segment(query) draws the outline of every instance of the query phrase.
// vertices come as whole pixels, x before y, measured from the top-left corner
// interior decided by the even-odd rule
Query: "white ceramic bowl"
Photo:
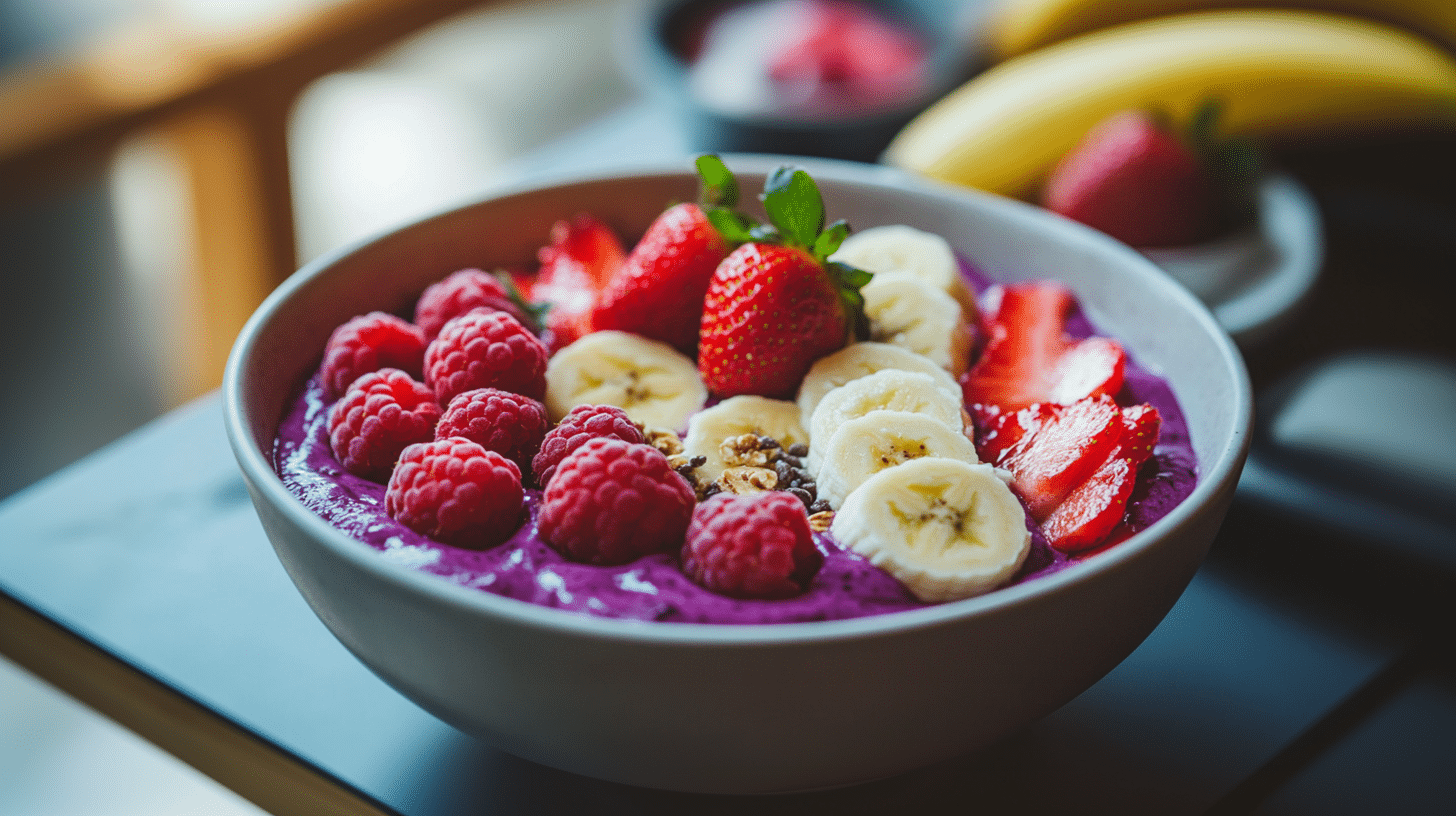
[[[999,279],[1057,276],[1073,289],[1094,321],[1126,344],[1138,360],[1169,378],[1188,419],[1202,480],[1185,502],[1143,533],[1066,571],[980,597],[924,609],[845,621],[747,626],[649,623],[599,619],[474,591],[386,560],[306,510],[275,477],[267,455],[286,402],[313,369],[331,329],[356,313],[405,308],[427,283],[461,267],[529,260],[554,219],[584,211],[595,213],[626,236],[639,235],[666,202],[694,198],[696,179],[685,166],[580,180],[505,194],[436,216],[310,263],[271,295],[243,329],[230,360],[224,384],[227,430],[260,518],[284,566],[321,619],[354,654],[400,692],[444,720],[524,758],[578,773],[630,784],[697,792],[775,792],[839,786],[892,775],[990,744],[1063,705],[1113,668],[1148,635],[1183,591],[1220,525],[1245,457],[1252,409],[1246,373],[1230,339],[1196,299],[1137,253],[1089,229],[1010,200],[916,180],[886,167],[799,159],[818,181],[831,214],[856,224],[909,223],[944,235],[978,266]],[[759,190],[773,157],[728,156],[747,193]]]

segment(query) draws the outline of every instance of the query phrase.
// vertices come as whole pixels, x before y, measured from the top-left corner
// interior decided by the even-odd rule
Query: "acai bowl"
[[[292,579],[331,632],[387,683],[444,720],[529,760],[615,782],[695,792],[764,793],[839,786],[891,775],[990,744],[1053,710],[1087,688],[1131,652],[1159,622],[1195,572],[1227,509],[1246,450],[1250,405],[1246,373],[1229,339],[1198,302],[1137,254],[1099,234],[1009,200],[920,181],[893,170],[860,164],[794,160],[816,180],[830,214],[859,228],[907,223],[948,238],[957,254],[994,282],[1055,278],[1074,294],[1091,323],[1123,343],[1132,359],[1167,382],[1177,397],[1197,464],[1197,483],[1183,500],[1144,530],[1054,571],[970,598],[839,620],[773,623],[707,623],[607,618],[491,594],[412,567],[346,534],[312,511],[278,477],[272,456],[280,425],[337,325],[371,311],[404,313],[427,286],[462,268],[530,262],[554,222],[582,211],[594,213],[621,235],[636,239],[669,202],[693,200],[699,182],[688,166],[659,167],[532,186],[426,219],[307,265],[267,299],[241,333],[224,381],[228,431],[263,526]],[[783,160],[731,155],[726,159],[746,191],[758,190]]]

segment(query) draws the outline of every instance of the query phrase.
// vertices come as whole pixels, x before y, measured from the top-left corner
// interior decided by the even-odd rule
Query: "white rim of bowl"
[[[737,175],[764,174],[785,163],[803,167],[820,180],[893,186],[942,198],[996,201],[1016,221],[1038,221],[1078,242],[1091,242],[1099,251],[1120,254],[1149,285],[1181,304],[1215,342],[1226,366],[1233,372],[1235,428],[1212,462],[1200,462],[1200,479],[1193,492],[1163,518],[1115,546],[1047,576],[968,599],[921,608],[841,620],[754,624],[670,622],[604,618],[540,605],[458,585],[444,579],[379,557],[378,551],[335,528],[290,494],[254,442],[242,406],[244,364],[262,327],[283,301],[321,270],[381,238],[459,209],[454,206],[325,254],[299,269],[265,299],[243,327],[227,361],[222,389],[227,436],[244,475],[279,511],[337,555],[376,577],[457,608],[499,616],[521,626],[598,639],[626,642],[726,647],[746,647],[868,638],[947,624],[968,616],[992,614],[1060,591],[1088,576],[1114,570],[1155,545],[1157,538],[1191,521],[1201,506],[1220,490],[1231,489],[1248,449],[1252,412],[1251,385],[1241,357],[1230,337],[1200,301],[1139,253],[1096,231],[1026,203],[918,177],[890,167],[837,160],[757,154],[721,154]],[[494,189],[480,201],[566,184],[657,175],[682,176],[683,165],[644,160],[639,166],[539,177]]]

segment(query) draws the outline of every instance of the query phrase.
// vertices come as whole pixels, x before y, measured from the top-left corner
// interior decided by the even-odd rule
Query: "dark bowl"
[[[631,6],[618,37],[621,62],[646,94],[673,110],[682,123],[691,151],[773,153],[874,162],[897,133],[918,113],[970,77],[977,61],[966,30],[964,5],[947,0],[893,0],[871,4],[878,12],[921,36],[929,46],[927,79],[917,94],[903,98],[895,106],[864,113],[821,118],[803,118],[774,114],[753,115],[729,113],[709,107],[693,94],[690,79],[691,62],[705,24],[723,10],[755,0],[644,0]]]

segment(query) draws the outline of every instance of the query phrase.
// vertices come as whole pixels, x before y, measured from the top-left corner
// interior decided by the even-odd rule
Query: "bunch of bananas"
[[[1456,126],[1456,57],[1430,38],[1456,43],[1456,2],[1449,0],[1327,0],[1321,5],[1342,12],[1263,8],[1205,8],[1260,3],[1177,0],[1000,0],[1001,8],[987,18],[986,37],[997,63],[923,112],[896,137],[882,157],[886,163],[938,179],[1015,197],[1032,198],[1053,165],[1099,120],[1127,108],[1156,108],[1182,120],[1212,97],[1222,100],[1222,128],[1226,133],[1278,141],[1399,127]],[[1408,29],[1344,13],[1362,10],[1408,24]]]

